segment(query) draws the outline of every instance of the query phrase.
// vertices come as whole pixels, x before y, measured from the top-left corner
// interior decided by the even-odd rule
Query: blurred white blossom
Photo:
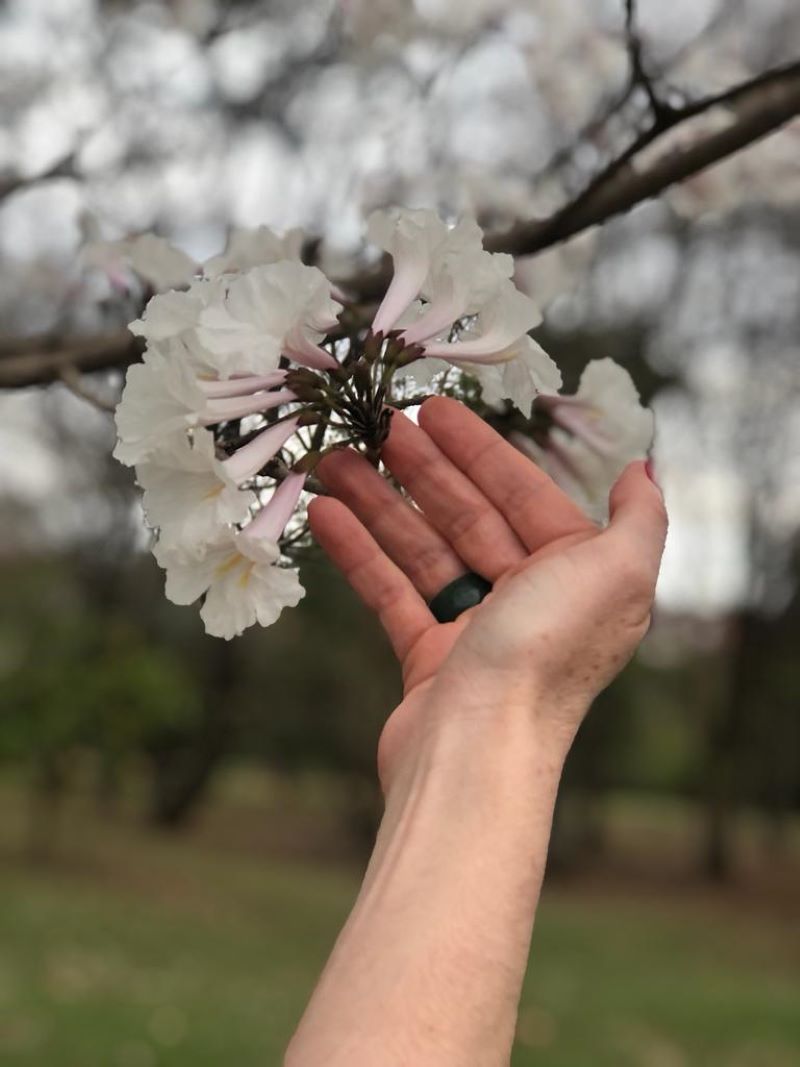
[[[577,392],[573,395],[540,396],[538,403],[552,419],[553,424],[543,445],[524,435],[515,434],[515,443],[542,466],[567,493],[596,521],[603,522],[608,519],[608,500],[611,487],[629,462],[646,457],[653,443],[654,427],[653,412],[641,404],[640,397],[628,372],[613,360],[606,358],[591,361],[583,372]]]

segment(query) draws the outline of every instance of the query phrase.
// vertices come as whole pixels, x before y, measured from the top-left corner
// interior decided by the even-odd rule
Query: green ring
[[[480,603],[492,589],[491,583],[481,576],[473,572],[468,572],[449,583],[435,596],[428,603],[429,609],[439,623],[451,622],[464,612]]]

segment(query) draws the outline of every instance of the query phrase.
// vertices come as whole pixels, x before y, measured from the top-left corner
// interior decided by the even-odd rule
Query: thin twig
[[[637,87],[641,88],[647,97],[655,124],[660,124],[671,115],[675,109],[660,99],[652,80],[644,65],[642,43],[637,26],[637,17],[636,0],[625,0],[625,38],[630,67],[629,86],[631,90]]]
[[[116,405],[109,401],[105,400],[84,385],[82,376],[73,364],[67,364],[60,369],[59,378],[69,391],[79,398],[89,403],[98,410],[104,413],[114,413]]]

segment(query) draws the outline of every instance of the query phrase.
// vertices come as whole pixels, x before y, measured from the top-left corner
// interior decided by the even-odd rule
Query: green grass
[[[85,836],[55,865],[32,868],[7,856],[0,859],[0,1060],[3,1067],[265,1067],[280,1064],[282,1051],[356,890],[357,877],[347,871],[258,858],[200,836],[168,838],[86,822]],[[607,892],[554,888],[547,893],[538,920],[520,1018],[514,1067],[786,1067],[800,1062],[800,998],[796,936],[785,921],[700,895],[631,899]]]

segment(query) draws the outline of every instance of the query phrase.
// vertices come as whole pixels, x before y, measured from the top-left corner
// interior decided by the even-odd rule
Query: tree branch
[[[485,248],[521,256],[537,253],[605,221],[658,194],[676,182],[684,180],[766,136],[800,114],[800,61],[765,73],[720,94],[708,96],[662,114],[588,184],[585,190],[548,218],[519,223],[504,233],[486,236]],[[128,365],[139,357],[141,345],[125,331],[92,338],[67,339],[59,345],[38,339],[5,340],[0,347],[0,389],[49,383],[60,378],[65,367],[87,372]],[[668,133],[717,108],[726,108],[731,118],[727,126],[699,136],[695,142],[679,149],[668,145],[653,159],[646,159]],[[379,296],[389,277],[386,266],[340,283],[364,303]]]
[[[34,185],[47,180],[59,178],[76,178],[76,173],[74,163],[74,153],[70,152],[70,154],[55,163],[46,171],[29,177],[11,176],[0,176],[0,202],[21,189],[26,189]]]
[[[21,354],[0,355],[0,388],[15,388],[43,384],[62,379],[66,367],[74,371],[89,372],[124,367],[138,359],[141,351],[141,344],[125,330],[116,333],[100,335],[95,337],[68,339],[57,346],[40,340],[39,347],[34,347],[29,338],[20,343]],[[4,349],[9,350],[11,345],[5,344]]]
[[[519,255],[530,255],[559,243],[658,194],[676,182],[694,175],[776,130],[800,113],[800,61],[758,76],[726,92],[707,97],[670,112],[669,117],[658,120],[594,178],[583,192],[548,218],[517,224],[504,233],[488,237],[484,245],[489,249]],[[634,164],[644,151],[670,131],[718,107],[727,107],[732,119],[726,127],[708,134],[682,150],[667,150],[653,162],[638,169]]]

